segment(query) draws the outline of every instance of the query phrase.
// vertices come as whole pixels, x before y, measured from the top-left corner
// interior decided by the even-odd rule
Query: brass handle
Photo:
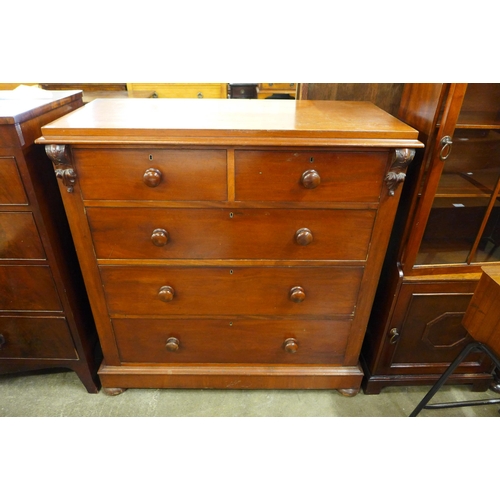
[[[398,342],[400,335],[400,334],[397,329],[398,328],[392,328],[389,333],[390,338],[389,341],[390,344],[395,344]]]
[[[0,349],[4,346],[6,342],[5,338],[1,333],[0,335]]]
[[[301,184],[307,189],[313,189],[320,185],[321,181],[321,180],[320,176],[316,170],[307,170],[302,174],[301,179]]]
[[[154,91],[152,95],[151,94],[150,98],[158,98],[158,95],[156,91]]]
[[[307,228],[302,228],[298,230],[297,229],[295,236],[296,243],[302,246],[306,246],[310,244],[313,240],[313,235],[311,231]]]
[[[164,246],[168,243],[169,239],[169,235],[167,231],[164,229],[159,228],[154,230],[151,236],[151,240],[154,245],[160,247]]]
[[[304,289],[300,286],[296,286],[291,288],[289,295],[290,300],[296,303],[299,303],[304,301],[306,297]]]
[[[453,142],[451,137],[449,136],[445,136],[441,139],[440,143],[441,147],[442,147],[440,153],[440,160],[442,161],[446,160],[449,156],[451,152]]]
[[[149,168],[144,172],[143,176],[143,180],[145,184],[149,187],[153,188],[158,186],[161,182],[162,178],[162,174],[161,171],[155,168]]]
[[[202,92],[199,92],[197,95],[198,98],[203,98],[204,97]]]
[[[292,354],[297,352],[299,346],[297,340],[293,338],[289,338],[284,341],[284,342],[283,346],[285,351]]]
[[[158,297],[161,301],[165,302],[169,302],[173,300],[175,294],[174,289],[170,286],[162,286],[159,291],[158,293]]]
[[[175,352],[179,350],[179,341],[178,339],[174,337],[171,337],[167,339],[166,346],[165,346],[167,350],[171,352]]]

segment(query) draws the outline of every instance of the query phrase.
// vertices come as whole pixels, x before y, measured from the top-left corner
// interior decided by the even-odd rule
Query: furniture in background
[[[473,352],[485,354],[493,363],[496,369],[500,371],[500,266],[483,268],[480,280],[467,309],[462,322],[464,327],[474,342],[468,343],[409,416],[414,417],[418,415],[422,409],[433,409],[452,408],[468,406],[475,406],[500,403],[500,398],[473,400],[428,404],[432,398],[447,381],[461,363]]]
[[[277,99],[281,98],[286,99],[295,99],[296,95],[297,83],[258,83],[257,88],[257,99]]]
[[[134,387],[279,389],[338,389],[345,395],[357,394],[363,375],[358,358],[400,194],[406,168],[418,147],[417,131],[369,103],[310,101],[214,100],[125,100],[94,100],[67,119],[61,118],[44,127],[39,143],[44,144],[60,176],[59,184],[90,298],[105,358],[99,372],[104,387],[110,394]]]
[[[229,83],[228,86],[228,98],[235,99],[253,99],[257,98],[257,83]]]
[[[299,83],[297,86],[297,99],[303,100],[307,99],[312,100],[330,100],[353,101],[368,101],[373,103],[390,114],[396,116],[398,112],[404,87],[406,85],[399,83]]]
[[[42,126],[82,106],[82,93],[73,91],[42,92],[43,96],[29,98],[10,91],[0,91],[0,373],[4,374],[51,368],[68,368],[75,371],[89,392],[98,392],[99,384],[97,369],[101,359],[97,335],[70,232],[53,169],[43,147],[33,142],[40,136]]]
[[[479,280],[482,264],[500,261],[500,205],[498,200],[500,185],[500,84],[405,84],[398,118],[420,131],[420,140],[426,144],[425,150],[418,151],[413,168],[409,170],[363,347],[361,359],[366,373],[362,386],[367,394],[377,394],[384,386],[430,384],[435,382],[467,343],[472,340],[462,325],[462,319]],[[485,390],[492,381],[491,364],[486,355],[474,354],[459,366],[451,378],[450,382],[472,384],[474,390]]]
[[[157,98],[196,98],[201,99],[216,98],[223,99],[227,98],[228,92],[228,83],[127,83],[128,97]]]

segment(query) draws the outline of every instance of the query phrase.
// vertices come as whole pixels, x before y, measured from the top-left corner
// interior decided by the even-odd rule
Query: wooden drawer
[[[227,98],[227,83],[127,83],[127,89],[130,97],[147,97],[170,98]]]
[[[159,315],[292,315],[349,315],[353,314],[363,272],[363,267],[278,267],[274,268],[252,267],[225,267],[221,268],[195,267],[190,268],[151,266],[138,267],[116,266],[101,266],[100,271],[110,314]],[[298,299],[302,298],[302,302],[294,302],[290,296],[294,288]],[[295,287],[302,287],[302,294]]]
[[[0,212],[0,259],[45,259],[45,253],[31,212]]]
[[[108,208],[88,207],[87,214],[93,233],[96,256],[100,259],[136,258],[147,259],[294,259],[357,260],[362,261],[366,259],[376,211],[364,210],[305,210],[269,209],[186,209]],[[306,245],[298,244],[297,239],[306,244],[306,231],[296,233],[302,229],[309,229],[313,241]]]
[[[296,90],[296,83],[259,83],[259,88],[263,90]]]
[[[78,358],[68,326],[64,318],[44,317],[27,317],[5,316],[0,318],[0,359],[7,359],[63,359],[74,360]]]
[[[149,149],[76,149],[73,153],[80,185],[84,199],[119,200],[227,200],[226,150],[176,150],[148,148]]]
[[[327,152],[313,151],[288,151],[284,152],[268,151],[235,151],[235,179],[236,199],[244,201],[253,200],[321,202],[378,202],[388,158],[387,153],[347,152],[337,151]]]
[[[28,205],[28,201],[16,162],[13,157],[0,157],[0,205]]]
[[[61,306],[50,269],[46,266],[0,266],[0,310],[24,310],[47,311],[61,311]]]
[[[114,319],[113,324],[121,361],[127,363],[182,363],[186,362],[221,363],[336,363],[342,363],[351,323],[351,320],[313,321],[306,321],[243,319],[236,318],[232,320],[195,320],[185,319],[168,321],[155,319]],[[286,352],[284,343],[288,339],[294,339],[297,346],[296,352]],[[178,349],[174,352],[167,349],[167,340],[172,338],[178,341]],[[177,343],[171,340],[169,346]]]

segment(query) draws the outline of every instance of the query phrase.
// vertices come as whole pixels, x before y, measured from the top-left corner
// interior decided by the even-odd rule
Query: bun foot
[[[337,389],[338,392],[343,396],[348,397],[352,397],[356,396],[359,392],[359,388],[355,389],[354,388],[352,389]]]
[[[121,394],[126,391],[126,388],[115,388],[103,387],[102,390],[104,393],[105,394],[109,396],[117,396]]]

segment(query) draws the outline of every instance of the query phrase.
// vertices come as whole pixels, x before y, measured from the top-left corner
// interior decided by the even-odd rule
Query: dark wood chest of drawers
[[[415,131],[369,103],[256,101],[140,100],[97,100],[78,111],[43,128],[41,138],[59,176],[61,190],[94,313],[105,358],[99,373],[105,389],[136,387],[235,388],[335,388],[352,395],[358,392],[362,376],[358,357],[400,193],[400,184],[415,147],[421,147]]]
[[[51,164],[42,146],[33,143],[40,135],[42,126],[82,106],[82,92],[46,92],[43,97],[32,99],[20,98],[16,92],[0,92],[0,374],[11,373],[59,367],[70,368],[76,372],[89,392],[98,392],[97,370],[100,360],[98,338],[58,187]]]

